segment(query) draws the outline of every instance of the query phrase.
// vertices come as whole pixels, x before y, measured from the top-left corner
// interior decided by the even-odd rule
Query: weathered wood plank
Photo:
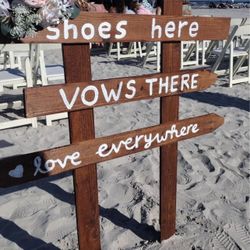
[[[49,27],[49,28],[39,32],[35,37],[26,38],[22,40],[22,42],[29,43],[78,43],[101,42],[115,42],[144,41],[162,41],[215,40],[222,40],[227,38],[229,32],[230,18],[200,17],[192,17],[187,16],[183,17],[169,16],[131,15],[94,13],[85,13],[80,13],[80,16],[74,20],[66,21],[57,27]]]
[[[175,233],[176,223],[176,215],[177,171],[178,143],[173,143],[168,145],[167,145],[160,148],[160,240],[168,239],[170,237]],[[166,73],[171,72],[178,72],[180,69],[180,61],[181,45],[179,41],[174,43],[162,43],[162,72]],[[161,98],[160,105],[161,123],[169,122],[173,122],[178,120],[179,114],[179,96],[172,96]],[[162,9],[164,14],[169,15],[179,16],[179,18],[182,14],[182,0],[164,0]]]
[[[95,164],[91,164],[81,168],[77,169],[73,171],[75,195],[78,235],[79,250],[87,249],[100,250],[100,237],[99,214],[98,194],[97,177],[97,169]],[[65,72],[66,86],[71,87],[72,82],[81,81],[91,81],[91,71],[90,52],[89,45],[70,45],[63,45],[63,55]],[[95,138],[94,118],[93,109],[83,110],[85,111],[70,112],[69,117],[70,137],[71,143],[76,143]]]
[[[28,88],[24,90],[26,117],[34,117],[56,113],[73,111],[85,109],[89,109],[91,107],[95,107],[107,105],[117,104],[134,101],[164,96],[178,95],[184,93],[198,91],[206,89],[214,83],[216,79],[216,75],[207,71],[192,71],[192,73],[187,72],[167,74],[157,74],[140,77],[129,78],[123,78],[76,83],[68,85],[63,84],[43,87]]]
[[[16,156],[0,160],[0,187],[7,187],[15,185],[68,171],[75,170],[84,166],[109,160],[156,147],[165,145],[198,136],[211,132],[223,124],[224,120],[221,116],[213,114],[173,122],[164,123],[160,125],[119,134],[106,137],[89,140],[63,147],[55,149],[23,155]]]

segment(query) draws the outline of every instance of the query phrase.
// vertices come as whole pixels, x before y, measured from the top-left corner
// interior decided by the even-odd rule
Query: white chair
[[[114,56],[118,61],[122,59],[129,58],[143,58],[141,64],[142,67],[145,67],[148,62],[156,61],[157,65],[157,71],[160,71],[160,46],[161,48],[160,42],[154,43],[155,42],[143,44],[140,42],[131,42],[127,45],[123,46],[125,44],[118,42],[116,43],[111,43],[109,47],[108,54],[110,56]]]
[[[33,56],[33,77],[37,79],[33,80],[38,84],[44,85],[48,85],[49,82],[54,81],[64,81],[64,70],[63,65],[50,65],[46,64],[45,59],[45,53],[43,52],[53,53],[53,51],[57,50],[61,50],[61,45],[59,44],[40,44],[34,49],[35,53]]]
[[[250,83],[250,31],[250,27],[243,26],[239,29],[244,29],[243,33],[241,37],[243,39],[242,43],[237,46],[234,46],[234,42],[232,41],[231,40],[230,51],[230,61],[229,82],[229,86],[232,87],[234,83],[235,84],[239,83],[246,82]],[[245,76],[241,76],[236,73],[241,72],[242,72],[243,68],[243,64],[247,61],[248,65],[246,71],[247,71],[247,75]],[[237,58],[236,63],[234,63],[234,58]],[[249,32],[248,36],[245,36]]]
[[[159,42],[150,42],[146,44],[145,50],[144,52],[144,48],[142,53],[143,59],[141,65],[143,67],[145,67],[148,62],[152,62],[152,61],[156,62],[156,71],[159,72],[160,72],[161,68],[161,48],[161,43]]]
[[[142,56],[142,52],[141,43],[139,42],[130,42],[128,45],[124,43],[116,42],[118,43],[110,43],[108,53],[109,56],[114,56],[118,61],[122,59],[129,58],[137,58],[139,54],[140,58]]]
[[[215,50],[213,53],[218,54],[218,58],[212,68],[212,71],[218,73],[218,74],[229,73],[229,85],[231,88],[234,84],[242,82],[249,82],[250,74],[249,64],[249,60],[250,28],[250,19],[243,18],[245,19],[234,21],[238,24],[232,26],[231,32],[222,49]],[[229,70],[225,72],[223,71],[218,71],[218,68],[225,56],[229,56]],[[247,71],[247,77],[240,77],[236,74],[243,71]],[[248,60],[248,66],[243,68],[243,64]],[[236,57],[236,63],[233,62]]]
[[[10,69],[6,70],[1,70],[0,73],[0,92],[2,92],[4,91],[4,87],[9,86],[15,89],[19,86],[21,85],[24,86],[28,83],[27,82],[25,75],[25,72],[23,72],[17,69]]]
[[[68,117],[68,113],[66,112],[62,112],[64,113],[60,113],[48,115],[46,117],[46,125],[48,126],[52,126],[54,121],[65,119],[69,118]]]
[[[4,86],[8,86],[13,88],[14,90],[18,87],[29,86],[33,84],[30,81],[26,79],[26,75],[25,71],[27,67],[26,66],[28,65],[22,66],[22,62],[23,60],[25,65],[25,61],[28,56],[29,58],[29,45],[18,44],[12,45],[14,44],[9,44],[5,45],[1,44],[3,45],[0,45],[0,49],[2,54],[2,61],[0,73],[0,92],[4,91]]]
[[[181,42],[181,69],[185,68],[187,66],[198,66],[199,64],[199,41],[185,41]]]
[[[37,79],[37,82],[42,84],[42,86],[45,86],[51,84],[51,82],[56,81],[60,81],[64,82],[64,70],[63,65],[47,65],[46,63],[45,56],[45,52],[48,52],[56,50],[61,50],[61,45],[57,44],[40,44],[38,47],[36,56],[38,59],[37,72],[35,73],[39,76],[40,74],[40,79]],[[52,126],[53,122],[54,121],[68,118],[68,113],[59,113],[57,114],[46,115],[45,117],[47,126]]]
[[[40,78],[39,80],[38,78],[38,83],[40,79],[42,86],[43,85],[44,86],[48,85],[49,82],[56,81],[64,81],[64,70],[63,65],[46,65],[44,54],[44,50],[40,50],[39,53],[39,68],[37,74],[39,75],[40,72]]]
[[[204,40],[200,41],[185,41],[181,42],[181,69],[192,66],[205,66],[206,61],[207,57],[206,58],[207,52],[207,51],[211,42],[212,41],[207,40]]]
[[[2,122],[0,124],[0,130],[14,128],[14,127],[18,127],[26,125],[32,125],[32,127],[37,128],[37,118],[19,118],[14,120]],[[27,85],[30,87],[32,86],[32,77],[31,66],[30,61],[28,56],[25,61],[25,65],[26,79],[30,84]],[[2,110],[10,108],[18,108],[22,107],[23,103],[21,100],[16,101],[11,103],[9,102],[0,103],[0,109]],[[7,81],[9,76],[10,75],[0,76],[0,79],[4,81],[5,79],[1,77],[7,77]]]
[[[4,59],[1,64],[0,67],[0,69],[5,69],[10,68],[12,69],[17,68],[21,70],[23,68],[22,65],[22,57],[27,58],[25,57],[29,56],[30,46],[27,44],[0,44],[0,54]]]

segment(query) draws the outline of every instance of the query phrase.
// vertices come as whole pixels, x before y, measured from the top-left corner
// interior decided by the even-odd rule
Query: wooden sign
[[[113,42],[148,41],[174,41],[205,40],[222,40],[228,38],[229,30],[230,18],[198,17],[184,16],[186,17],[143,15],[126,15],[118,14],[88,13],[80,13],[80,16],[74,20],[66,21],[57,27],[50,27],[40,32],[33,38],[32,37],[21,40],[26,43],[66,43]]]
[[[72,170],[95,163],[98,163],[145,150],[179,141],[194,137],[211,132],[224,123],[224,118],[214,114],[210,114],[202,116],[178,121],[174,123],[170,122],[156,126],[96,139],[89,140],[79,143],[55,149],[7,158],[0,161],[0,187],[7,187],[53,175]]]
[[[206,71],[193,71],[191,72],[174,73],[168,74],[159,74],[149,75],[142,77],[110,79],[79,83],[73,83],[69,85],[64,84],[42,87],[30,88],[24,89],[26,117],[33,117],[63,112],[68,112],[106,105],[116,104],[152,98],[166,96],[177,95],[183,93],[198,91],[206,89],[214,83],[216,79],[216,74]]]
[[[0,187],[8,187],[73,170],[79,249],[100,250],[100,241],[98,193],[96,163],[109,160],[156,147],[160,147],[160,240],[167,239],[175,233],[176,211],[177,156],[178,152],[177,142],[211,132],[223,124],[224,119],[218,115],[210,114],[183,120],[179,120],[179,94],[184,93],[203,90],[209,87],[216,79],[215,74],[207,71],[180,71],[180,41],[199,40],[225,40],[229,34],[230,18],[192,17],[182,17],[182,0],[164,0],[161,6],[164,16],[134,15],[91,13],[81,13],[78,19],[67,21],[56,27],[49,27],[43,31],[39,31],[35,37],[22,39],[18,42],[31,43],[62,43],[66,84],[32,88],[25,90],[25,103],[26,115],[30,117],[51,114],[59,112],[69,112],[70,145],[45,151],[10,157],[0,160]],[[162,70],[161,74],[103,80],[91,81],[91,71],[89,42],[133,42],[135,41],[162,41]],[[96,139],[95,134],[93,107],[122,103],[160,97],[160,125]],[[0,37],[0,42],[5,42],[6,38]]]

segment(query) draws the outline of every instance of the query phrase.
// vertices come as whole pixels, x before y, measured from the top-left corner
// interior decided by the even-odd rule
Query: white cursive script
[[[69,155],[65,156],[64,160],[58,159],[53,160],[53,159],[46,160],[43,167],[42,164],[42,159],[39,155],[35,158],[33,163],[35,168],[36,168],[34,175],[35,177],[38,173],[45,174],[54,170],[54,168],[58,165],[63,169],[65,168],[68,162],[70,162],[73,166],[77,166],[81,164],[82,162],[79,160],[80,154],[79,152],[75,152],[71,155]]]
[[[141,145],[143,142],[144,149],[148,149],[154,144],[159,144],[172,139],[182,137],[187,135],[191,133],[195,134],[199,131],[198,124],[191,124],[187,126],[184,126],[179,129],[177,129],[175,124],[170,127],[172,128],[167,130],[163,133],[157,133],[154,135],[150,133],[146,135],[136,135],[134,138],[130,137],[124,140],[118,141],[120,142],[116,144],[112,143],[110,147],[108,144],[102,144],[100,145],[96,154],[100,156],[101,157],[106,157],[113,153],[113,152],[118,154],[122,147],[123,146],[128,151],[139,148],[141,141]]]

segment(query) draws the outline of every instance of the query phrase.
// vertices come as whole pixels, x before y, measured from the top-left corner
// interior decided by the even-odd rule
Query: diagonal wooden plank
[[[203,116],[191,118],[174,122],[170,122],[155,126],[105,137],[87,140],[67,146],[55,149],[23,155],[16,156],[0,160],[0,187],[17,185],[23,183],[73,170],[77,173],[87,171],[96,167],[93,164],[117,158],[134,153],[169,144],[175,144],[179,141],[199,136],[213,131],[224,123],[223,117],[213,114]],[[85,187],[81,196],[88,192],[93,196],[93,190],[89,190],[89,177],[83,179],[81,184]],[[87,127],[82,130],[89,129]],[[76,118],[74,122],[78,120]]]

